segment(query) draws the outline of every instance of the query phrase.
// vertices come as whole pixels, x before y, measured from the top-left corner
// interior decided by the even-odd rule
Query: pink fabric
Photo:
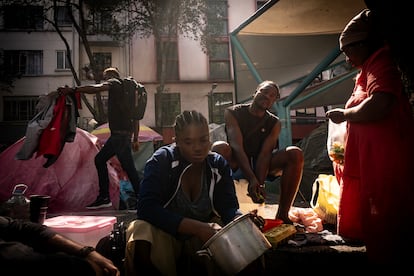
[[[314,208],[304,208],[295,207],[291,208],[288,215],[292,222],[299,223],[303,225],[304,225],[306,231],[310,233],[315,233],[319,232],[323,230],[323,225],[322,220],[318,215],[313,209]]]
[[[382,47],[363,64],[361,72],[357,77],[354,91],[347,103],[346,107],[356,106],[372,94],[378,92],[394,93],[398,100],[387,117],[379,121],[367,123],[348,123],[348,133],[345,151],[345,160],[341,185],[341,199],[338,216],[338,233],[344,237],[362,239],[371,248],[370,254],[380,253],[380,256],[375,256],[376,260],[388,258],[384,252],[393,253],[403,241],[407,222],[411,223],[414,218],[413,200],[414,192],[414,127],[411,109],[407,98],[401,93],[402,85],[400,81],[400,74],[393,65],[387,49]],[[385,236],[389,237],[384,241]]]
[[[78,128],[76,132],[75,140],[70,143],[66,143],[59,157],[54,164],[47,168],[43,168],[46,159],[41,156],[27,160],[15,160],[14,155],[21,148],[24,138],[21,139],[9,147],[0,154],[0,202],[3,202],[10,198],[15,185],[21,183],[26,184],[28,188],[25,194],[28,197],[33,194],[43,194],[52,196],[49,202],[48,214],[59,213],[89,211],[85,207],[96,199],[99,189],[97,172],[94,163],[94,158],[98,151],[97,138],[93,135],[83,130]],[[113,205],[113,209],[118,209],[119,203],[119,182],[116,171],[113,167],[108,165],[110,180],[110,194]]]

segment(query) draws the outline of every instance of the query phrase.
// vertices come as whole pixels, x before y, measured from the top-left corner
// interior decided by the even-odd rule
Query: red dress
[[[348,122],[345,152],[345,160],[342,173],[341,186],[341,197],[338,215],[338,234],[344,237],[363,240],[367,247],[367,253],[375,260],[384,260],[402,248],[408,233],[406,224],[412,224],[414,220],[413,202],[414,198],[414,127],[412,111],[408,99],[402,92],[402,84],[400,74],[392,60],[388,48],[383,47],[365,61],[357,77],[353,93],[346,104],[346,109],[357,105],[374,93],[383,92],[394,94],[397,100],[387,116],[383,119],[377,121],[360,123]]]

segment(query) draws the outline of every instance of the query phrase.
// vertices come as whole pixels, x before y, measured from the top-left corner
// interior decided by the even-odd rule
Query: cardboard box
[[[50,227],[58,233],[64,236],[82,244],[92,246],[96,246],[100,239],[110,234],[113,229],[113,227],[117,220],[116,217],[108,216],[59,216],[51,218],[45,220],[44,224]]]

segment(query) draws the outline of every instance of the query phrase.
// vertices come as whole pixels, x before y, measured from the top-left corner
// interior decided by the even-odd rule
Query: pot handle
[[[212,254],[210,250],[208,249],[210,248],[205,248],[207,249],[203,249],[196,251],[196,254],[199,256],[207,256],[209,259],[210,261],[212,257]]]

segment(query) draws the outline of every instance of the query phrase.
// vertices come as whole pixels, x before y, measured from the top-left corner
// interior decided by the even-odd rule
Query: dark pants
[[[112,157],[116,155],[123,169],[126,173],[134,189],[136,195],[138,194],[140,179],[139,175],[135,167],[134,161],[132,155],[131,143],[131,139],[130,135],[124,134],[111,134],[111,135],[95,158],[95,165],[97,169],[99,180],[99,196],[104,198],[109,197],[109,179],[107,165],[107,161]]]

